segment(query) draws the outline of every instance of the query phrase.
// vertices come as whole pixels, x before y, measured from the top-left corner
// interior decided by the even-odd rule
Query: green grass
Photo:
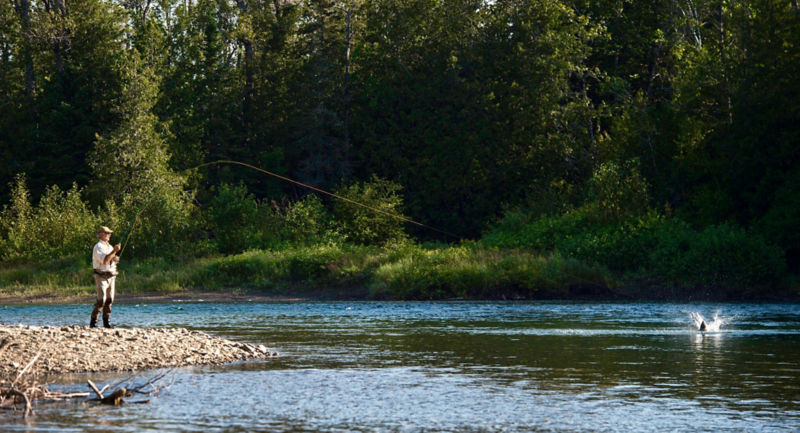
[[[602,268],[585,265],[576,260],[554,255],[544,256],[521,250],[504,250],[480,248],[471,244],[441,249],[425,250],[413,250],[398,259],[381,264],[375,271],[371,280],[372,296],[405,299],[431,299],[454,298],[479,299],[511,296],[516,297],[569,296],[571,287],[587,284],[608,286],[611,280],[610,274]]]
[[[118,281],[118,292],[128,294],[170,294],[189,291],[256,291],[268,294],[288,294],[305,290],[323,294],[325,290],[359,289],[368,288],[369,297],[384,299],[439,299],[456,298],[479,299],[503,297],[528,297],[568,295],[572,286],[589,284],[604,286],[611,284],[611,275],[603,268],[555,255],[541,255],[525,250],[488,248],[469,243],[457,246],[402,244],[383,248],[360,246],[314,246],[290,248],[279,250],[255,250],[233,255],[177,261],[155,258],[120,264],[121,274]],[[94,294],[90,267],[75,258],[57,263],[4,265],[0,270],[0,295],[34,297],[42,296],[63,297]]]

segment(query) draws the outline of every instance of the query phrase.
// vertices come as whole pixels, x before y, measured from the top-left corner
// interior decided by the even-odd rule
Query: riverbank
[[[298,302],[320,299],[313,296],[298,295],[294,296],[270,295],[248,292],[209,292],[203,291],[191,292],[187,291],[175,293],[148,293],[131,295],[123,294],[117,294],[114,304],[166,303],[195,302]],[[60,304],[85,304],[91,308],[95,301],[95,296],[87,294],[61,296],[57,295],[37,294],[27,295],[23,293],[11,294],[12,295],[0,293],[0,305],[30,304],[35,305]]]
[[[797,279],[787,278],[772,286],[758,285],[727,285],[717,282],[702,284],[681,283],[642,272],[614,272],[599,264],[553,253],[542,253],[529,249],[488,248],[472,243],[452,246],[411,244],[382,247],[343,245],[313,246],[280,250],[254,250],[227,256],[188,258],[176,261],[163,258],[131,259],[121,263],[117,286],[117,302],[166,302],[178,300],[248,301],[335,300],[443,300],[451,299],[490,300],[508,299],[710,301],[800,301],[800,284]],[[83,256],[71,258],[65,257],[49,262],[6,264],[0,265],[0,303],[92,303],[94,295],[91,272]]]
[[[202,332],[178,328],[147,329],[143,328],[89,328],[85,326],[64,326],[60,327],[16,325],[0,325],[0,385],[11,383],[24,370],[26,375],[41,376],[69,373],[138,371],[148,369],[209,364],[221,364],[239,361],[271,358],[279,355],[263,345],[237,342],[212,336]]]

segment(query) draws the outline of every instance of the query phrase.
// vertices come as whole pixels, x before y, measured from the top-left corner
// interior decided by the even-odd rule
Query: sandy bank
[[[41,375],[82,372],[119,371],[133,371],[156,368],[184,366],[202,364],[220,364],[243,360],[263,359],[279,355],[267,347],[228,340],[211,336],[206,333],[179,328],[160,329],[122,328],[109,329],[80,326],[67,326],[59,327],[16,325],[0,325],[0,386],[5,381],[11,380],[36,357],[35,363],[31,364],[26,374]]]

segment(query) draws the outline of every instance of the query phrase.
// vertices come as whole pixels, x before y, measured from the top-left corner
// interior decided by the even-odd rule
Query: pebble
[[[159,328],[155,329],[137,328],[93,329],[83,326],[42,327],[23,325],[0,325],[0,342],[7,340],[16,344],[9,346],[0,358],[0,384],[12,381],[22,367],[27,365],[36,354],[41,354],[29,370],[32,375],[109,371],[133,371],[171,366],[183,366],[201,364],[220,364],[243,360],[264,359],[280,355],[262,344],[256,345],[228,340],[197,331],[192,331],[182,328]]]

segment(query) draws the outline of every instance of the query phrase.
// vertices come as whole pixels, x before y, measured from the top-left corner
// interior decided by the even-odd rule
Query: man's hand
[[[105,257],[103,261],[103,265],[108,265],[115,257],[116,253],[121,249],[121,244],[117,243],[113,248],[112,252]]]

